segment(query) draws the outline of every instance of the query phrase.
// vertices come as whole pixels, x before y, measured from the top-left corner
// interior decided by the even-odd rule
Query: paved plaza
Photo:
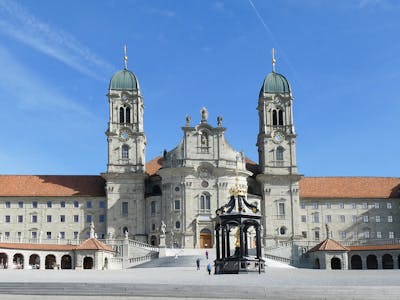
[[[193,267],[137,268],[128,270],[108,271],[84,270],[79,271],[71,270],[0,270],[0,299],[96,299],[100,298],[105,299],[173,299],[177,298],[192,299],[213,299],[217,298],[226,299],[400,299],[400,270],[335,270],[337,271],[299,269],[269,265],[265,273],[260,274],[256,273],[236,275],[208,275],[205,269],[205,261],[199,272]]]

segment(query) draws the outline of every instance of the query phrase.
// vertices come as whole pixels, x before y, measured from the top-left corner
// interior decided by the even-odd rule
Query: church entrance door
[[[202,229],[200,233],[200,248],[212,248],[212,237],[211,233],[209,229]]]

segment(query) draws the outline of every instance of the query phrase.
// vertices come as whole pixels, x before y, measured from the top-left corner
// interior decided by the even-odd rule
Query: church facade
[[[111,78],[108,94],[109,117],[106,135],[108,146],[108,160],[106,172],[98,176],[44,176],[0,175],[0,240],[34,242],[45,240],[56,240],[61,243],[90,237],[90,229],[94,226],[98,238],[107,240],[127,238],[158,246],[161,233],[165,230],[166,246],[188,248],[209,248],[214,246],[215,210],[229,201],[229,191],[234,185],[247,190],[247,201],[258,206],[262,214],[262,240],[265,249],[287,244],[314,245],[326,238],[334,238],[342,242],[372,242],[381,241],[395,243],[400,236],[400,178],[352,177],[305,177],[298,172],[296,158],[296,134],[293,113],[293,96],[289,82],[284,76],[274,71],[268,74],[263,81],[258,99],[259,131],[253,135],[257,142],[259,159],[257,163],[246,158],[244,154],[232,148],[226,140],[222,117],[218,117],[215,123],[209,120],[207,108],[202,108],[197,122],[188,117],[182,129],[181,138],[174,149],[164,152],[163,156],[146,161],[146,149],[147,143],[144,122],[144,103],[138,80],[132,72],[125,68]]]

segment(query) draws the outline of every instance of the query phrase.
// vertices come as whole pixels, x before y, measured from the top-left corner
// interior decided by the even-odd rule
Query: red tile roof
[[[162,168],[163,160],[164,159],[160,156],[156,157],[150,161],[146,163],[146,171],[150,176],[155,174],[158,170]]]
[[[326,239],[320,243],[311,249],[310,248],[309,252],[322,251],[348,251],[347,247],[342,246],[341,244],[332,239]]]
[[[400,197],[400,178],[370,177],[303,177],[300,182],[300,197],[303,198],[393,198]]]
[[[0,175],[0,196],[82,196],[105,197],[105,180],[100,176],[77,176],[73,175],[69,176],[57,175]]]
[[[84,250],[99,250],[108,251],[112,252],[113,251],[111,247],[101,242],[94,238],[91,238],[86,240],[80,245],[44,244],[19,243],[14,243],[0,242],[0,249],[4,249],[27,250],[33,250],[54,251],[61,251]]]

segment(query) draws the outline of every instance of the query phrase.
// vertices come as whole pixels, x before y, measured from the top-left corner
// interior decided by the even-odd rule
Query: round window
[[[210,184],[206,181],[202,181],[201,185],[203,188],[207,188],[209,185]]]
[[[281,235],[285,235],[286,233],[286,228],[285,227],[281,227],[280,229],[280,233]]]
[[[180,191],[180,187],[178,186],[176,186],[175,189],[176,192],[179,192]]]

